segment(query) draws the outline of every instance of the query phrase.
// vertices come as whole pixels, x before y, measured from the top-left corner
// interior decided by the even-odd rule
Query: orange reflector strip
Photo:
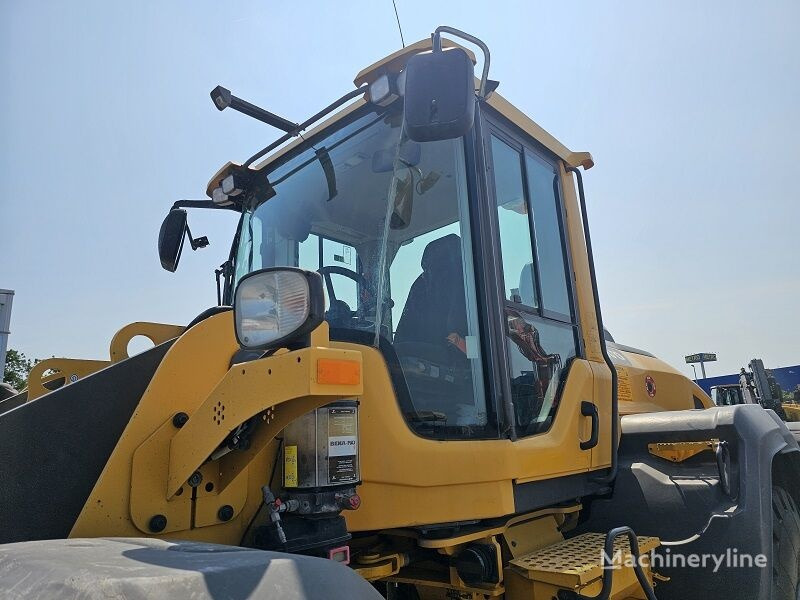
[[[324,359],[320,358],[317,362],[317,382],[321,384],[342,385],[358,385],[361,381],[361,364],[357,361],[337,359]]]

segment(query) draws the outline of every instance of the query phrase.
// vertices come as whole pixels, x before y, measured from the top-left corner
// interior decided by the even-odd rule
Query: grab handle
[[[587,401],[583,401],[581,404],[581,414],[582,416],[591,418],[591,434],[589,440],[580,442],[580,450],[587,450],[596,446],[598,442],[599,432],[599,416],[597,406],[591,402]]]

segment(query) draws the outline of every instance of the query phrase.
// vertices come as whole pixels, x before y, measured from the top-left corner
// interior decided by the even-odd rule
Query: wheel
[[[786,490],[777,486],[773,486],[772,502],[773,510],[773,546],[772,569],[773,576],[772,591],[772,600],[800,600],[800,542],[800,512],[794,500]]]

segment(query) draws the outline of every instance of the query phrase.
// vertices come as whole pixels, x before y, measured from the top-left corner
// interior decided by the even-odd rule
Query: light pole
[[[705,362],[712,362],[717,360],[716,354],[712,353],[700,353],[696,354],[685,356],[686,364],[692,364],[694,370],[694,363],[700,363],[702,376],[705,380],[707,377],[705,367]],[[697,375],[697,373],[695,369],[695,379]]]
[[[697,379],[697,375],[696,368],[694,364],[691,364],[692,370],[693,368],[694,376],[694,380],[696,383]]]

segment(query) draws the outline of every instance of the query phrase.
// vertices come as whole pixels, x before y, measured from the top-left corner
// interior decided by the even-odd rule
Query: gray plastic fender
[[[631,526],[638,535],[658,536],[664,544],[657,552],[655,571],[671,578],[669,582],[658,582],[657,593],[658,600],[722,599],[770,600],[772,578],[772,466],[776,455],[795,464],[800,458],[800,448],[788,428],[773,412],[756,405],[739,405],[705,409],[630,415],[622,418],[618,476],[611,496],[591,501],[588,519],[579,530],[603,532],[621,525]],[[707,451],[678,464],[650,454],[648,444],[663,442],[700,441],[716,439],[726,442],[729,458],[730,494],[724,491],[715,454]],[[708,555],[704,566],[683,566],[676,554],[688,557]],[[787,491],[797,498],[800,491],[800,479],[783,476],[783,485],[792,484]],[[737,559],[745,554],[751,557],[766,556],[768,565],[764,568],[748,564],[750,559]],[[714,556],[724,555],[716,569]]]

